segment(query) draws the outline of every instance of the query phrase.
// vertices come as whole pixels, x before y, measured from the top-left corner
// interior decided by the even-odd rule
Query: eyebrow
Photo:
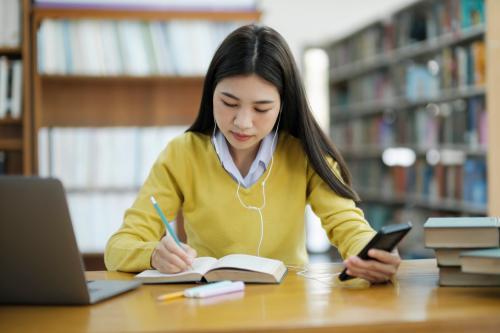
[[[272,100],[261,100],[253,102],[255,104],[267,104],[274,103],[274,101]],[[221,94],[233,99],[240,101],[240,99],[239,98],[235,96],[230,93],[226,92],[221,92]]]

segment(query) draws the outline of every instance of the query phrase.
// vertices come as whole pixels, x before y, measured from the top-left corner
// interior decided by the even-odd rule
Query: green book
[[[472,251],[468,251],[460,253],[460,260],[463,273],[464,272],[474,273],[495,274],[500,274],[500,248],[496,248],[492,249],[487,249]]]
[[[500,219],[493,217],[455,217],[451,218],[429,218],[424,225],[424,230],[425,246],[431,248],[491,248],[500,246]]]

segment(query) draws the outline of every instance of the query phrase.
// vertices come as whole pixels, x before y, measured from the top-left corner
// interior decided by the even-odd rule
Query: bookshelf
[[[487,108],[489,111],[489,121],[488,126],[489,143],[495,143],[500,142],[500,133],[496,127],[500,122],[500,94],[498,94],[500,82],[500,52],[500,22],[498,16],[500,12],[500,2],[492,0],[487,0],[488,17],[487,25],[488,33],[486,37],[487,41],[487,53],[486,55],[489,60],[486,65],[487,75],[487,86],[490,92],[487,99]],[[489,201],[488,212],[490,216],[500,216],[500,208],[498,204],[500,197],[500,174],[498,166],[500,165],[500,150],[494,148],[492,144],[487,156],[488,176],[489,187],[488,190]]]
[[[344,37],[322,46],[330,57],[330,117],[331,137],[345,157],[353,175],[354,186],[362,198],[361,206],[365,211],[368,220],[377,228],[386,223],[396,223],[408,220],[421,225],[430,216],[471,216],[500,215],[500,210],[494,205],[500,198],[500,176],[495,167],[500,161],[500,154],[493,147],[497,136],[492,125],[500,121],[497,110],[500,106],[497,90],[500,65],[498,48],[500,36],[497,16],[499,4],[494,1],[466,0],[448,1],[426,0],[413,3],[389,15],[385,19],[371,23]],[[422,235],[418,234],[407,242],[407,251],[402,253],[408,257],[420,257],[432,254],[422,248]],[[420,232],[421,226],[417,226],[415,232]]]
[[[19,46],[10,46],[0,45],[0,57],[7,60],[10,73],[9,85],[13,85],[13,62],[20,62],[20,66],[22,73],[20,76],[21,80],[19,85],[20,115],[13,115],[12,106],[8,107],[9,111],[0,117],[0,174],[15,175],[31,175],[33,172],[33,156],[31,99],[31,74],[29,69],[31,65],[30,24],[30,19],[31,1],[27,0],[19,0],[19,5],[20,13],[10,13],[8,14],[14,16],[19,14]],[[9,99],[11,102],[14,95],[12,86],[9,90]],[[5,7],[1,10],[14,10],[15,7]],[[9,2],[3,2],[1,6],[9,6]]]
[[[42,127],[88,126],[92,127],[107,126],[152,126],[190,124],[197,114],[203,81],[203,76],[155,75],[136,76],[122,75],[74,75],[40,74],[35,69],[34,78],[34,131]],[[200,20],[212,22],[237,21],[251,22],[259,19],[260,13],[256,11],[182,11],[160,10],[134,10],[115,8],[102,8],[98,9],[84,8],[59,8],[34,5],[32,33],[36,37],[41,24],[45,20],[106,20],[119,21],[136,20],[141,21]],[[36,51],[36,42],[34,38],[32,48]]]
[[[122,70],[110,72],[106,68],[99,71],[76,70],[78,63],[73,46],[69,52],[67,46],[49,52],[43,47],[44,33],[68,29],[71,34],[76,30],[83,46],[89,29],[94,32],[92,42],[105,38],[104,32],[96,32],[95,27],[113,26],[119,45],[121,29],[127,29],[130,43],[138,43],[133,38],[133,28],[145,29],[151,33],[151,46],[145,42],[149,35],[142,35],[145,50],[154,48],[155,32],[159,25],[174,50],[174,36],[168,34],[177,23],[176,33],[186,36],[181,30],[186,29],[191,22],[203,25],[201,30],[210,30],[211,25],[216,25],[220,36],[228,34],[232,24],[241,24],[259,20],[260,12],[253,10],[175,10],[152,8],[140,5],[132,10],[126,7],[114,6],[96,8],[63,6],[57,7],[34,4],[31,32],[34,37],[31,45],[35,51],[33,66],[33,113],[34,131],[38,146],[50,146],[49,150],[56,155],[61,151],[68,151],[69,146],[81,147],[87,145],[78,157],[67,158],[64,166],[57,171],[58,157],[49,162],[50,173],[60,177],[66,186],[70,207],[77,207],[76,202],[87,196],[93,196],[95,206],[82,206],[71,211],[76,216],[81,215],[80,221],[73,220],[77,237],[100,230],[107,237],[120,226],[124,211],[131,203],[142,183],[145,170],[150,168],[152,161],[143,164],[144,155],[157,156],[171,137],[180,133],[192,123],[197,115],[204,77],[204,70],[188,71],[170,64],[161,64],[156,54],[156,65],[143,67],[144,71],[130,71],[126,61],[128,56],[121,43],[120,56]],[[103,269],[102,248],[94,247],[83,248],[86,269]],[[46,53],[58,57],[63,53],[66,57],[59,61],[67,67],[61,68],[44,61]],[[98,206],[107,206],[114,215],[104,211],[104,216],[90,215],[89,211],[101,210]],[[191,46],[204,43],[198,39],[187,38],[180,47]],[[182,217],[180,213],[176,221],[180,238],[185,238],[182,225]],[[70,67],[66,51],[72,54],[72,65]],[[161,130],[165,125],[174,128],[171,132]],[[43,163],[35,164],[37,171],[42,171]],[[108,143],[120,141],[124,144],[112,146]],[[100,240],[96,242],[103,246],[104,236],[100,235]],[[175,54],[170,51],[167,56],[175,60]],[[95,54],[97,58],[101,52],[97,45]],[[75,136],[68,135],[68,131],[77,132]],[[120,156],[128,156],[124,163]],[[88,170],[82,175],[78,170]],[[123,151],[123,146],[132,148]],[[44,156],[37,156],[37,162]],[[71,43],[76,39],[71,35]],[[88,142],[96,143],[92,147]]]

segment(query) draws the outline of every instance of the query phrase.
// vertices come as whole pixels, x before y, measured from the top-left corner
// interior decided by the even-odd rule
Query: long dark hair
[[[317,173],[330,187],[336,194],[359,202],[358,194],[351,188],[351,176],[344,160],[339,152],[321,129],[315,120],[308,104],[303,86],[292,54],[284,38],[276,31],[269,27],[252,24],[240,27],[231,33],[221,44],[215,53],[209,67],[205,78],[200,108],[197,118],[188,131],[211,134],[215,125],[213,114],[213,95],[215,88],[220,81],[231,76],[255,74],[273,84],[278,90],[281,100],[281,120],[279,126],[280,131],[284,130],[300,140],[304,150],[312,166]],[[326,155],[334,159],[338,164],[343,181],[337,178],[326,161]]]

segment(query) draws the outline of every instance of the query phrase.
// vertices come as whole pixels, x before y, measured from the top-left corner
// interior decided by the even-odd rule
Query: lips
[[[231,132],[233,136],[236,140],[241,141],[241,142],[249,140],[252,136],[250,135],[245,135],[234,132]]]

